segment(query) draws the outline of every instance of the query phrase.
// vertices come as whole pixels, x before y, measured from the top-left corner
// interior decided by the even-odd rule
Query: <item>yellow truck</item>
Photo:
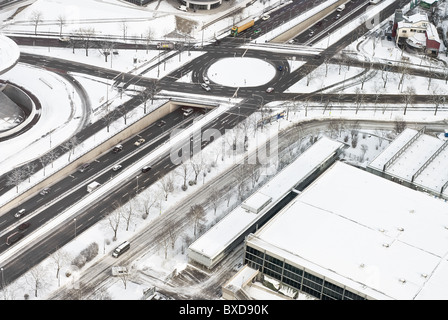
[[[254,24],[254,20],[252,20],[248,22],[240,25],[233,26],[230,32],[230,35],[235,37],[236,36],[241,32],[253,26]]]

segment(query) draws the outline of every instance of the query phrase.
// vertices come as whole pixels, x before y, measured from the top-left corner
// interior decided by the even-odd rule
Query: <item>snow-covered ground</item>
[[[59,13],[63,13],[67,22],[62,31],[67,34],[85,25],[79,24],[81,11],[83,19],[96,18],[100,13],[106,19],[105,12],[114,22],[109,23],[94,23],[95,29],[98,33],[123,36],[124,28],[129,36],[150,28],[154,32],[153,38],[163,37],[175,29],[173,13],[191,19],[190,15],[181,13],[166,2],[160,2],[160,7],[154,8],[157,2],[150,5],[143,12],[117,1],[103,1],[84,0],[68,5],[61,1],[38,0],[34,4],[22,11],[3,27],[3,31],[34,31],[34,27],[29,24],[29,17],[33,11],[39,10],[44,13],[43,20],[56,20]],[[33,88],[45,102],[45,117],[49,119],[47,113],[58,119],[59,125],[51,128],[40,125],[36,126],[34,136],[41,139],[31,139],[25,135],[4,144],[0,143],[2,172],[9,170],[16,164],[25,161],[23,154],[36,155],[37,148],[43,152],[63,141],[77,130],[78,118],[85,116],[82,103],[76,93],[65,80],[55,74],[23,65],[19,65],[1,77]],[[154,206],[146,220],[137,214],[127,232],[123,222],[118,231],[118,241],[112,241],[112,232],[105,219],[59,250],[70,255],[69,262],[63,267],[60,279],[49,277],[36,298],[27,282],[28,274],[9,286],[8,299],[21,299],[26,295],[31,299],[45,299],[60,285],[74,282],[81,271],[70,264],[71,260],[90,244],[96,242],[100,248],[97,258],[87,264],[91,264],[111,251],[117,244],[137,233],[162,212],[181,204],[184,199],[195,192],[201,184],[189,187],[186,192],[181,190],[182,180],[178,176],[175,180],[175,191],[169,195],[170,202],[161,201],[159,207]],[[404,120],[434,121],[448,118],[446,112],[439,112],[437,116],[414,108],[404,116],[402,110],[382,112],[378,110],[360,110],[356,115],[354,110],[347,110],[334,106],[325,113],[319,104],[299,104],[290,109],[288,120],[284,119],[267,126],[272,130],[283,130],[300,121],[312,119],[371,119],[393,121],[398,117]],[[48,55],[128,72],[141,70],[158,61],[152,60],[159,52],[142,50],[119,50],[119,54],[106,62],[100,53],[93,52],[86,58],[84,50],[59,49],[51,48],[21,47],[23,51]],[[208,76],[215,82],[233,86],[253,86],[267,83],[272,78],[272,66],[253,59],[245,59],[245,73],[235,80],[234,75],[240,72],[236,58],[230,58],[211,66]],[[163,279],[175,270],[180,271],[188,264],[184,250],[185,244],[180,239],[165,260],[163,249],[155,250],[133,265],[137,269],[151,269]],[[90,97],[92,112],[90,121],[99,121],[101,114],[101,106],[107,99],[117,106],[130,97],[124,95],[122,99],[108,81],[79,74],[72,74],[84,87]],[[307,86],[305,78],[288,88],[288,92],[313,92],[350,78],[361,72],[359,68],[343,66],[340,70],[338,65],[330,65],[327,74],[324,65],[314,71],[315,75]],[[385,148],[388,142],[380,132],[365,131],[360,133],[358,145],[347,150],[345,157],[350,161],[364,166]],[[356,50],[358,43],[361,49],[357,55],[374,59],[387,59],[395,62],[402,52],[387,42],[376,43],[373,57],[369,49],[371,38],[366,38],[353,43],[350,49]],[[106,290],[112,299],[140,299],[146,287],[128,282],[126,290],[118,277],[113,285]],[[102,132],[78,146],[75,151],[75,158],[114,134],[123,128],[123,120],[119,119],[116,123],[112,124],[110,132]],[[405,86],[414,86],[417,94],[427,94],[436,89],[445,90],[444,82],[433,80],[430,85],[424,77],[414,77],[405,81]],[[167,63],[167,68],[156,75],[154,68],[146,77],[161,77],[202,53],[195,53],[190,56],[184,51],[181,62],[177,55]],[[236,159],[224,157],[217,167],[209,167],[210,171],[199,180],[206,183],[233,164]],[[223,19],[204,30],[205,39],[210,39],[229,29],[232,19]],[[160,191],[158,185],[153,185],[132,201],[136,212],[144,212],[142,199]],[[216,214],[209,208],[204,224],[210,226],[217,218],[226,214],[228,209],[223,200]],[[382,78],[377,74],[365,83],[362,90],[366,93],[375,92],[382,84]],[[213,20],[213,16],[201,15],[196,22],[197,27],[189,35],[200,41],[203,34],[198,31],[203,23]],[[382,93],[398,93],[398,77],[391,72],[387,87]],[[67,164],[67,158],[63,157],[46,168],[45,177]],[[38,172],[29,180],[18,187],[22,191],[41,180],[45,174]],[[347,136],[347,143],[351,143],[350,129],[346,128],[340,132],[328,131],[329,135],[342,140]],[[258,2],[243,12],[241,19],[262,11],[264,6]],[[290,103],[279,101],[269,105],[274,113],[287,109]],[[37,29],[58,33],[60,25],[43,24]],[[40,264],[41,268],[48,268],[50,275],[54,269],[54,262],[51,257]],[[143,116],[143,108],[137,108],[128,124]],[[361,88],[360,83],[345,87],[341,90],[352,93]],[[0,199],[0,205],[15,196],[14,189]],[[303,62],[290,60],[291,69],[297,69]],[[42,84],[40,77],[54,84],[54,89]],[[152,107],[156,108],[164,103],[165,99],[156,99]],[[226,111],[230,104],[221,101],[220,110]],[[193,239],[193,230],[187,230],[185,235]],[[20,77],[26,67],[27,79]],[[178,81],[190,82],[187,75]],[[213,154],[213,145],[205,149]],[[153,18],[148,21],[141,21],[149,15]],[[418,63],[427,61],[417,56]],[[231,203],[238,203],[234,194]],[[256,135],[249,135],[252,143]],[[203,156],[210,161],[211,155]],[[253,118],[260,119],[256,113]],[[56,101],[59,108],[55,111]],[[3,259],[0,255],[0,266]]]

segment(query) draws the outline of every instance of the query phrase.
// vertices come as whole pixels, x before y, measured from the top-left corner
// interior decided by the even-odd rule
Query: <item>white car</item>
[[[204,76],[203,79],[205,84],[209,85],[210,83],[210,79],[209,81],[208,77]]]
[[[267,20],[271,17],[269,15],[265,14],[261,16],[261,19],[263,20]]]
[[[270,93],[274,91],[274,88],[272,87],[270,87],[265,90],[267,91],[265,92]]]
[[[139,146],[145,142],[145,139],[141,138],[137,140],[134,144],[135,146]]]
[[[123,167],[119,164],[117,165],[115,165],[112,169],[113,171],[117,171],[121,169]]]
[[[209,91],[212,89],[205,83],[202,83],[201,86],[204,90]]]

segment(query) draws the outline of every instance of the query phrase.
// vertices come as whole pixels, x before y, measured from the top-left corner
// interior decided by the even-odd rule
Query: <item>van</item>
[[[121,254],[125,252],[129,249],[130,249],[130,243],[127,241],[125,241],[116,248],[114,250],[112,254],[113,257],[118,258]]]
[[[19,218],[24,215],[26,210],[24,209],[20,209],[14,216],[17,218]]]
[[[339,5],[341,6],[337,7],[336,11],[340,12],[344,10],[345,8],[345,4],[342,4],[344,5]]]
[[[192,114],[193,113],[193,109],[192,108],[188,108],[186,109],[185,109],[183,114],[184,116],[188,116]]]

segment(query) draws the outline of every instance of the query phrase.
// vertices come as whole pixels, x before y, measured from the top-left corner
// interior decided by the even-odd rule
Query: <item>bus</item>
[[[127,241],[125,241],[116,248],[114,250],[112,254],[113,257],[118,258],[118,257],[129,249],[130,249],[130,243]]]
[[[24,235],[18,231],[16,231],[16,232],[8,236],[6,240],[6,244],[9,246],[18,241],[24,237]]]

